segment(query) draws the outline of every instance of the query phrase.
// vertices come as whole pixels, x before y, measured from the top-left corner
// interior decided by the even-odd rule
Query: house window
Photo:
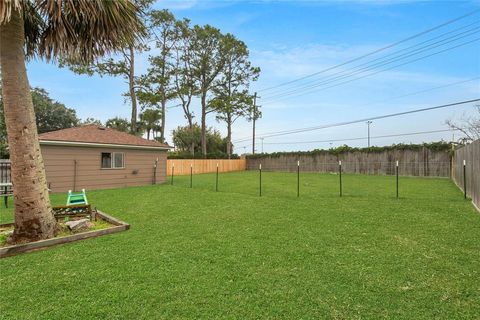
[[[106,168],[112,168],[112,154],[110,153],[102,153],[101,156],[101,168],[105,169]]]
[[[111,153],[101,153],[101,168],[104,169],[115,169],[124,168],[124,153],[120,153],[115,152]]]
[[[114,168],[123,168],[124,166],[124,154],[122,153],[114,153],[114,158],[113,156],[114,162]]]

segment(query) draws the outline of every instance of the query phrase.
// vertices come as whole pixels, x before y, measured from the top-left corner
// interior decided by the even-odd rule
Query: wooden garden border
[[[100,236],[125,231],[129,229],[130,225],[107,214],[98,210],[97,211],[97,217],[106,221],[114,225],[115,226],[104,229],[80,233],[63,237],[49,239],[33,242],[0,248],[0,258],[2,258],[49,247],[62,244],[76,241]],[[4,224],[0,224],[0,227],[7,227],[12,225],[12,223],[8,223]]]

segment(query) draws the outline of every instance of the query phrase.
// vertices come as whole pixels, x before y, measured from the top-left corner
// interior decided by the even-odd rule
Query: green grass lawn
[[[325,174],[301,174],[300,198],[296,198],[296,174],[263,172],[264,196],[258,197],[258,176],[256,172],[220,174],[219,192],[215,192],[215,175],[194,176],[194,189],[189,188],[189,177],[175,177],[173,186],[168,184],[142,187],[88,192],[89,201],[100,209],[131,224],[129,231],[51,248],[0,260],[0,319],[183,319],[188,318],[269,319],[367,318],[422,319],[478,319],[480,315],[480,215],[450,180],[427,178],[400,178],[400,199],[395,199],[395,181],[393,177],[344,175],[344,197],[338,197],[338,176]],[[66,194],[51,196],[53,204],[65,204]],[[1,207],[0,217],[3,221],[11,219],[11,212]]]

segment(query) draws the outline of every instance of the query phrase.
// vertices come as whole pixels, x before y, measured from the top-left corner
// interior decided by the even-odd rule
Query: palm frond
[[[100,56],[125,47],[139,39],[144,26],[139,17],[139,11],[136,5],[131,0],[36,0],[36,8],[46,23],[38,49],[38,54],[48,60],[53,58],[60,57],[70,60],[81,62],[89,62]]]
[[[92,62],[96,58],[119,50],[139,42],[145,33],[145,28],[140,17],[141,11],[132,0],[0,0],[0,24],[9,22],[13,10],[22,11],[24,20],[26,56],[31,57],[37,55],[48,60],[61,58],[67,61],[86,63]]]
[[[26,57],[31,57],[35,56],[36,50],[40,44],[42,31],[45,27],[45,23],[40,15],[36,10],[32,2],[28,1],[24,3],[23,10],[24,27],[25,43],[25,49]]]
[[[0,3],[0,24],[8,23],[6,22],[10,21],[10,19],[12,12],[12,10],[17,10],[17,11],[21,10],[22,6],[22,1],[20,0],[1,0]]]

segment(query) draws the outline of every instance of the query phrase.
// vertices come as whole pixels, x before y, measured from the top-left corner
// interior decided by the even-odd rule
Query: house
[[[94,125],[83,126],[44,133],[39,135],[41,151],[44,159],[47,181],[51,192],[64,192],[70,190],[116,188],[153,184],[165,181],[166,175],[166,165],[168,145],[146,139],[112,129]]]

